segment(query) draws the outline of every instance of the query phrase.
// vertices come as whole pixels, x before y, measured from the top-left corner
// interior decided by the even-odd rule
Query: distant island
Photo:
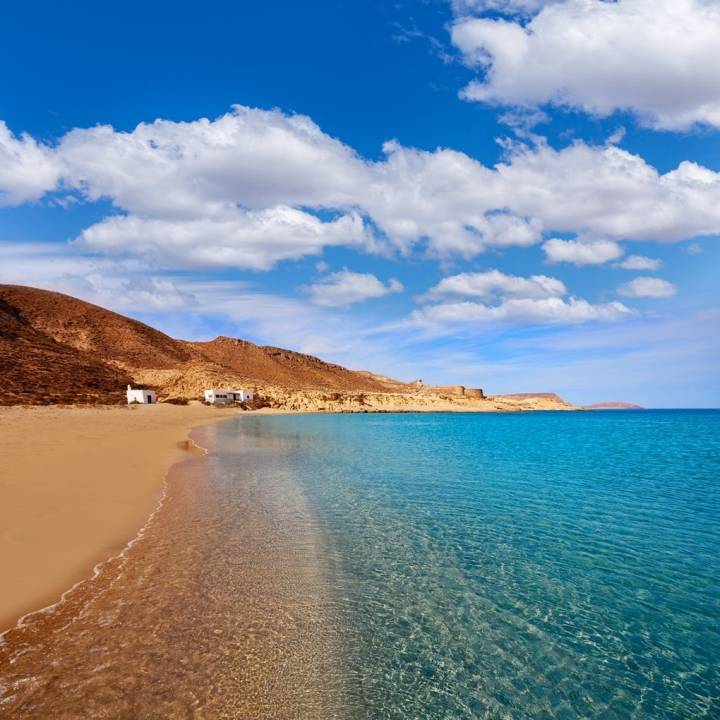
[[[643,410],[644,408],[639,405],[631,403],[618,401],[612,401],[608,402],[605,402],[584,406],[585,409],[592,410]]]

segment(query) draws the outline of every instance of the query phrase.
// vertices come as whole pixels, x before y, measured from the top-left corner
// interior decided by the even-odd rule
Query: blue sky
[[[428,382],[459,382],[491,392],[557,391],[576,403],[624,399],[652,406],[718,406],[720,177],[719,8],[707,0],[473,0],[414,2],[211,3],[206,5],[126,2],[110,11],[91,3],[30,2],[1,13],[0,35],[0,103],[0,280],[61,290],[138,318],[181,338],[207,338],[222,334],[291,347],[355,367]]]

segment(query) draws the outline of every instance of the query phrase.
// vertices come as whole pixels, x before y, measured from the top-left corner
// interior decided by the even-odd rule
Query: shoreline
[[[238,411],[195,406],[154,405],[150,406],[84,407],[0,407],[0,449],[5,467],[0,483],[0,503],[6,510],[0,526],[0,572],[5,590],[0,597],[0,638],[30,615],[52,608],[80,584],[94,577],[103,564],[125,552],[141,535],[162,504],[170,469],[195,451],[190,433],[196,428],[234,417]]]
[[[7,510],[0,526],[0,573],[5,589],[0,599],[0,637],[30,615],[53,607],[78,585],[94,577],[104,563],[121,555],[141,534],[161,506],[170,469],[192,452],[192,430],[239,416],[300,414],[449,413],[475,413],[476,408],[448,407],[334,410],[271,408],[247,411],[194,404],[183,406],[163,404],[122,406],[0,406],[0,450],[6,467],[0,482],[0,504]]]
[[[345,676],[337,671],[341,650],[334,627],[325,551],[316,518],[295,478],[285,473],[287,448],[280,442],[259,442],[251,428],[240,429],[227,422],[195,424],[187,442],[208,449],[173,464],[167,474],[162,501],[124,550],[97,566],[94,576],[79,582],[50,607],[31,613],[0,637],[0,704],[15,717],[77,716],[112,711],[119,716],[185,717],[202,709],[202,716],[275,718],[280,707],[288,718],[340,717]],[[97,654],[101,647],[104,661],[98,665]]]

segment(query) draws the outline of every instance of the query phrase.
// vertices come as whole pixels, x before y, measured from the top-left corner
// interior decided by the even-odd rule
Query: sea
[[[474,718],[623,719],[720,718],[720,410],[655,410],[494,414],[363,414],[244,416],[194,431],[193,438],[210,453],[181,463],[170,477],[164,503],[134,545],[53,609],[29,619],[0,643],[0,717],[57,717],[320,718],[429,720]]]

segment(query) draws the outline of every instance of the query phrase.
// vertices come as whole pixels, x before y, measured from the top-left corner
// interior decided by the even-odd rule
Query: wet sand
[[[315,518],[285,459],[293,450],[279,441],[263,441],[242,432],[244,421],[198,428],[192,436],[212,453],[187,459],[172,468],[162,505],[137,540],[121,556],[104,564],[96,577],[75,587],[58,606],[29,616],[0,640],[0,716],[18,718],[182,718],[313,719],[342,717],[343,668],[341,644],[328,577],[336,561],[324,543]]]
[[[144,524],[158,502],[168,468],[183,455],[182,444],[191,428],[228,417],[234,410],[219,410],[201,405],[180,406],[162,405],[84,408],[74,407],[0,408],[0,508],[0,579],[0,632],[12,626],[20,616],[54,602],[75,583],[91,575],[96,564],[118,553]]]

